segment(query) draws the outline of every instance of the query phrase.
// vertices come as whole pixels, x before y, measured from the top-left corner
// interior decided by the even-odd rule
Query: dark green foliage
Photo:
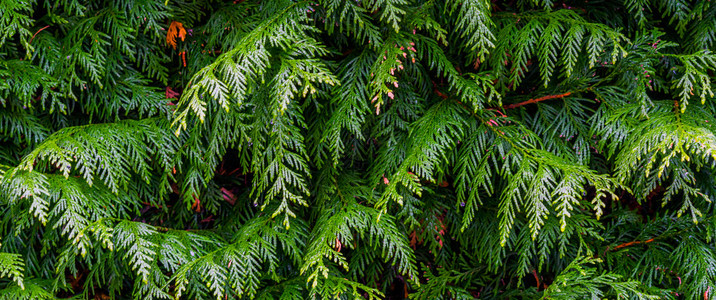
[[[716,299],[716,221],[713,202],[716,198],[716,97],[716,5],[707,0],[486,1],[338,0],[312,1],[0,0],[0,299],[474,299]]]

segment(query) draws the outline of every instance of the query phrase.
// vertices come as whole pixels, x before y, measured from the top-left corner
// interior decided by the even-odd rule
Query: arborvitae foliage
[[[0,0],[0,299],[351,299],[355,298],[424,299],[586,299],[716,299],[716,221],[713,202],[716,198],[716,86],[716,4],[709,0],[469,1],[356,0],[269,1],[153,0]]]

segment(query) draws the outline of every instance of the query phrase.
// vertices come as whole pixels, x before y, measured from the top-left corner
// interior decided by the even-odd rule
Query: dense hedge
[[[716,4],[708,0],[600,0],[553,2],[549,0],[467,1],[357,0],[272,1],[150,0],[0,0],[0,299],[165,299],[301,299],[366,298],[457,299],[716,298],[715,224],[716,100],[713,93],[716,61]]]

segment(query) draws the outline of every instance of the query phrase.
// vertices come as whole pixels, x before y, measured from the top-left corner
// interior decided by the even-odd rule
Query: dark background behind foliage
[[[0,0],[0,299],[237,299],[351,299],[355,298],[410,299],[712,299],[716,298],[715,220],[713,210],[716,151],[714,80],[716,63],[716,5],[707,0],[548,1],[544,0],[483,1],[337,0],[314,1]]]

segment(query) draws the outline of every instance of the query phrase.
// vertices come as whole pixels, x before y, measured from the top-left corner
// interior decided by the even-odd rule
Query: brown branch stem
[[[626,247],[634,245],[643,244],[649,243],[654,241],[654,238],[649,239],[644,241],[633,241],[624,243],[617,246],[609,250],[613,251]]]
[[[567,93],[553,95],[549,95],[537,98],[527,100],[522,102],[506,105],[503,106],[504,109],[510,109],[515,108],[526,105],[548,100],[567,97],[568,96],[572,94],[571,92],[565,92]]]
[[[42,31],[48,28],[49,27],[51,26],[49,25],[46,26],[40,29],[33,35],[28,43],[28,44],[32,42],[37,35],[38,34]]]

